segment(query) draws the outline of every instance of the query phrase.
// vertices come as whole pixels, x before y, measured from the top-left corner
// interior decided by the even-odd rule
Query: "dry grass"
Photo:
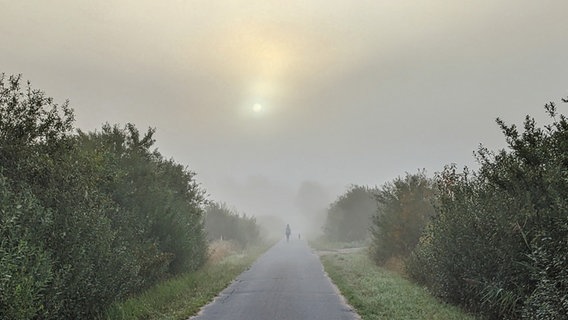
[[[230,241],[220,240],[215,240],[209,244],[208,255],[208,264],[217,264],[221,261],[226,257],[236,252],[237,251],[237,247],[234,243]]]
[[[399,257],[392,257],[387,260],[383,266],[384,268],[397,274],[402,276],[406,276],[405,265],[403,259]]]

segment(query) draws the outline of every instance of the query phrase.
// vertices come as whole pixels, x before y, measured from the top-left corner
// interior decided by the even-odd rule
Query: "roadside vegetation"
[[[411,253],[417,244],[427,224],[435,214],[433,202],[435,193],[434,181],[427,177],[423,170],[413,174],[407,173],[404,178],[399,177],[377,189],[375,196],[378,209],[372,218],[371,231],[372,240],[369,252],[372,259],[379,265],[400,265]]]
[[[255,218],[246,215],[238,213],[236,209],[231,209],[225,203],[210,202],[205,209],[205,229],[208,240],[211,241],[221,240],[228,241],[239,246],[241,248],[245,248],[251,245],[258,244],[260,240],[260,229]]]
[[[441,302],[435,298],[425,289],[409,281],[396,273],[377,266],[369,258],[365,251],[357,252],[323,254],[321,259],[326,271],[351,306],[354,307],[363,320],[386,319],[396,319],[400,320],[411,319],[467,320],[475,318],[466,314],[457,307]]]
[[[197,271],[184,274],[161,283],[140,294],[125,301],[113,304],[107,313],[106,320],[168,319],[177,320],[187,319],[198,312],[200,308],[210,302],[240,274],[248,268],[268,247],[267,245],[256,245],[243,250],[238,250],[230,242],[222,241],[216,241],[210,245],[210,259],[204,266]]]
[[[309,239],[309,246],[319,251],[330,251],[332,252],[345,249],[367,248],[369,245],[369,241],[365,240],[349,242],[339,242],[327,241],[325,237],[319,237],[315,239]]]
[[[565,116],[557,114],[555,104],[551,103],[545,107],[552,123],[540,129],[533,118],[527,116],[522,131],[513,125],[506,125],[501,119],[497,121],[505,136],[509,149],[493,152],[482,147],[478,150],[477,157],[481,167],[476,173],[468,170],[459,171],[453,166],[449,166],[435,178],[439,192],[437,215],[427,229],[407,265],[410,275],[440,297],[491,318],[538,319],[568,319],[568,210],[568,122]]]
[[[103,317],[111,305],[142,293],[168,279],[193,278],[192,273],[202,269],[209,256],[209,246],[205,228],[207,201],[204,191],[195,180],[195,173],[172,159],[165,159],[155,147],[154,128],[142,133],[133,123],[122,126],[106,124],[95,132],[83,132],[74,128],[74,114],[68,103],[57,104],[43,92],[22,81],[21,77],[0,74],[0,318],[12,319],[93,319]],[[255,220],[243,216],[231,217],[230,222],[248,228],[244,237],[239,228],[235,236],[240,249],[253,245],[258,239]],[[236,264],[235,273],[242,264]]]
[[[256,220],[222,204],[207,200],[203,189],[195,180],[195,173],[172,159],[166,159],[155,147],[154,128],[141,132],[134,124],[118,125],[106,124],[94,132],[83,132],[74,128],[74,114],[67,102],[59,104],[18,77],[0,74],[0,316],[9,319],[67,319],[185,317],[211,298],[251,262],[255,255],[226,254],[252,248],[261,241]],[[342,257],[341,252],[322,258],[330,274],[357,308],[365,314],[390,314],[388,291],[401,292],[399,297],[412,293],[389,287],[394,275],[372,265],[368,261],[397,272],[423,286],[437,298],[487,319],[568,319],[568,119],[557,111],[554,102],[544,106],[551,123],[539,128],[533,118],[527,116],[521,129],[497,119],[508,145],[508,149],[493,151],[480,147],[476,153],[480,170],[459,169],[454,163],[430,178],[424,171],[409,173],[379,187],[352,186],[328,207],[324,233],[325,247],[368,247],[368,258],[357,254]],[[413,309],[405,316],[414,317]]]
[[[426,288],[436,297],[486,319],[568,319],[568,119],[557,111],[554,102],[544,106],[551,123],[540,128],[532,117],[526,116],[522,129],[496,119],[508,145],[507,149],[492,151],[480,146],[476,154],[480,169],[474,172],[466,168],[460,171],[454,163],[431,178],[423,171],[400,178],[372,190],[377,210],[373,213],[370,234],[369,257],[378,265],[394,270]],[[357,211],[343,210],[343,221],[359,220],[360,223],[369,221]],[[331,209],[328,214],[328,224],[338,220]],[[333,236],[326,234],[327,239],[340,239],[340,233]],[[350,196],[349,191],[339,199]]]

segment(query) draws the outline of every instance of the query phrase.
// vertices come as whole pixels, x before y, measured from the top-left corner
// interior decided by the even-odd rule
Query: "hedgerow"
[[[152,150],[154,143],[152,128],[143,137],[133,124],[124,127],[105,125],[100,132],[75,133],[73,111],[67,102],[59,105],[41,91],[22,84],[21,76],[0,77],[0,315],[12,319],[85,319],[100,317],[111,303],[144,289],[164,278],[187,271],[195,270],[205,262],[207,252],[203,223],[204,193],[195,181],[195,174],[175,161],[164,159],[157,150]]]
[[[557,113],[555,103],[548,103],[545,108],[552,123],[541,128],[537,127],[535,120],[527,115],[522,133],[515,125],[508,126],[501,119],[497,120],[506,138],[509,149],[492,152],[482,147],[477,152],[480,168],[476,173],[466,169],[460,172],[453,166],[449,166],[435,178],[439,194],[436,214],[407,265],[407,270],[415,280],[429,287],[432,292],[448,301],[461,305],[493,319],[567,319],[568,313],[568,122],[565,116]]]

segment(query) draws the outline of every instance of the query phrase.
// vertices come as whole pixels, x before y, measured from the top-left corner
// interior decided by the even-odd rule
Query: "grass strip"
[[[157,319],[171,320],[184,319],[196,314],[199,310],[232,282],[235,278],[249,267],[267,247],[263,247],[238,255],[232,255],[215,264],[208,264],[196,272],[188,273],[161,283],[141,294],[123,302],[115,304],[107,311],[106,320],[137,320],[142,319],[146,320]]]
[[[414,284],[393,272],[377,267],[368,257],[365,252],[354,252],[349,253],[335,253],[323,255],[321,259],[326,271],[351,306],[355,308],[363,320],[384,319],[438,319],[442,320],[461,319],[475,319],[458,308],[441,302],[432,296],[423,288]]]
[[[310,246],[311,247],[319,251],[335,251],[348,248],[355,248],[368,247],[369,244],[368,241],[364,241],[342,242],[335,242],[326,240],[320,237],[316,239],[312,239],[308,241]]]

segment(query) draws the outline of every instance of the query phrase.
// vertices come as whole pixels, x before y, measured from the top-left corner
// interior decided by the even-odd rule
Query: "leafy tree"
[[[377,204],[374,198],[373,190],[368,187],[353,185],[330,206],[327,213],[327,219],[324,228],[324,234],[329,240],[347,242],[367,240],[369,236],[369,227],[373,216],[377,209]]]
[[[426,177],[424,170],[414,174],[408,174],[403,178],[398,178],[391,182],[384,185],[377,191],[376,198],[378,205],[378,212],[373,216],[372,233],[372,243],[370,249],[371,256],[378,264],[384,264],[390,257],[407,257],[418,243],[425,227],[434,213],[434,208],[431,202],[434,195],[433,181]]]

